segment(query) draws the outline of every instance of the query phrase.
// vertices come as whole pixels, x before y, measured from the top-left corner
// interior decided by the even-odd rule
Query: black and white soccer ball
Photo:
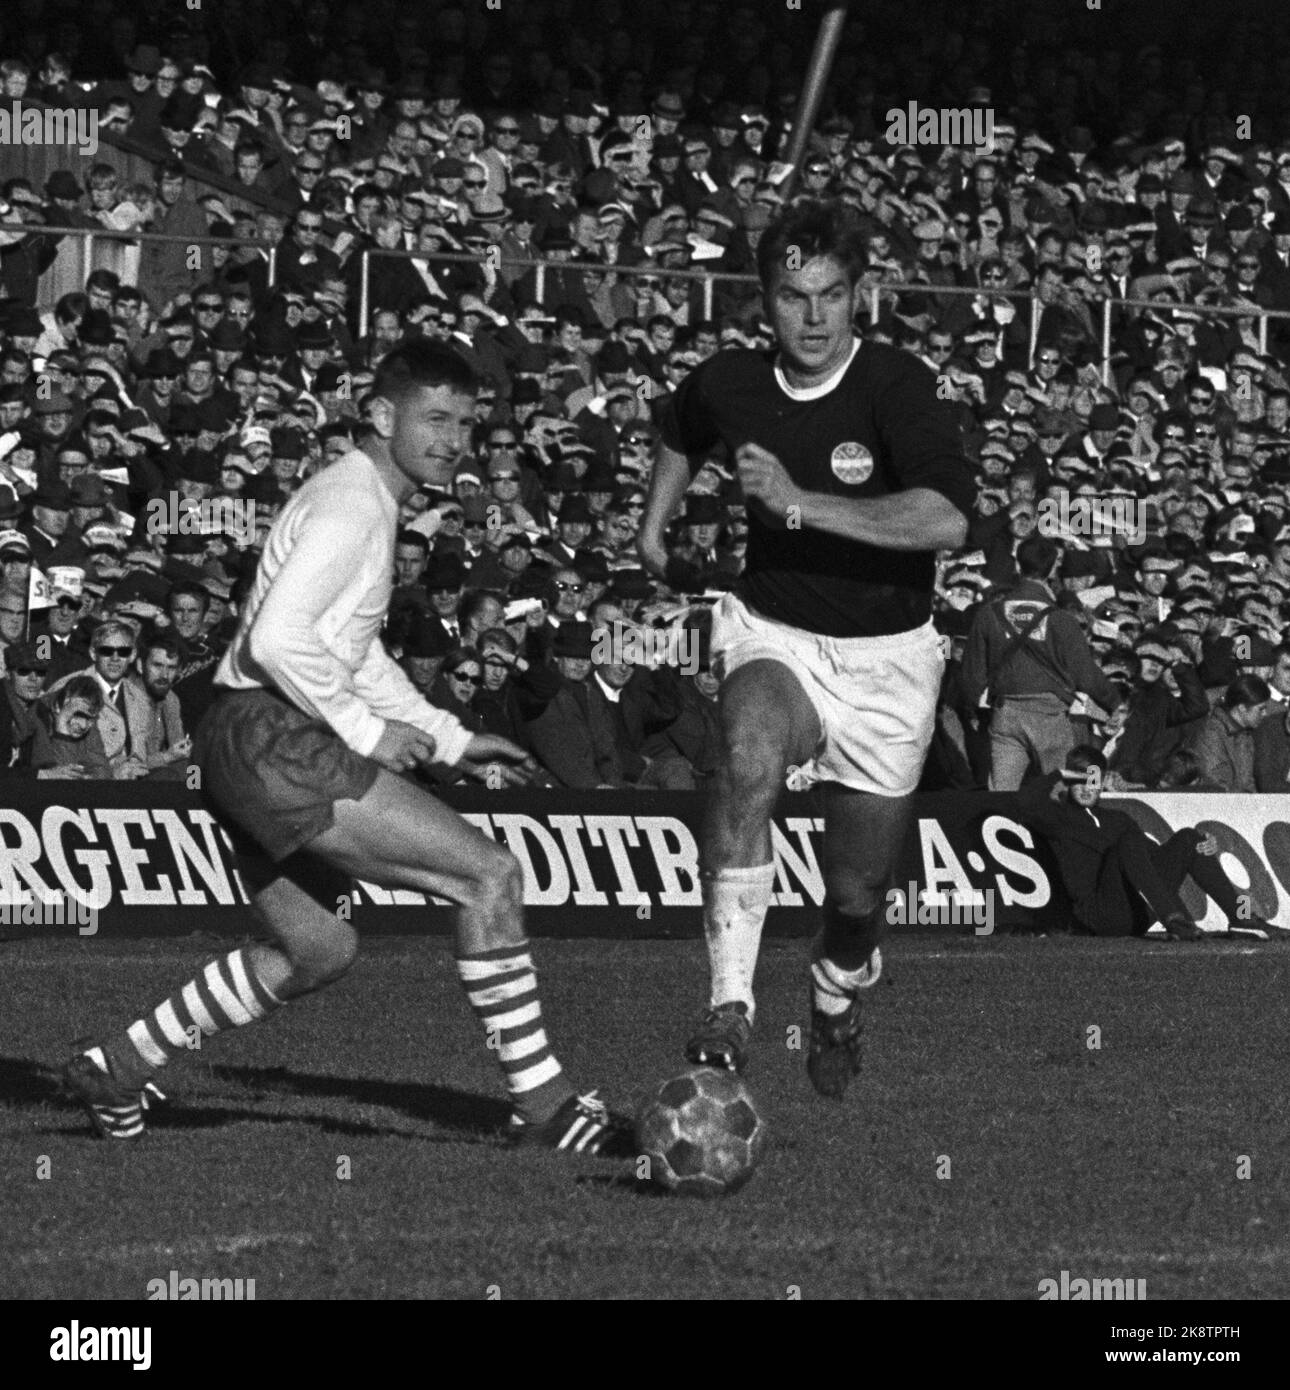
[[[635,1122],[639,1155],[649,1163],[641,1174],[669,1191],[691,1196],[719,1196],[737,1190],[750,1179],[764,1152],[768,1129],[747,1086],[734,1072],[698,1067],[662,1084],[642,1107]]]

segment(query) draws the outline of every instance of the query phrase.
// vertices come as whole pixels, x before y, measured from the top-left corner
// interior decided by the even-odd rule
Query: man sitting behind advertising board
[[[1154,921],[1162,924],[1170,941],[1204,940],[1208,934],[1189,918],[1178,893],[1188,875],[1217,904],[1228,920],[1228,933],[1257,937],[1280,936],[1282,931],[1249,914],[1247,902],[1220,868],[1217,839],[1190,826],[1176,832],[1162,845],[1151,840],[1128,814],[1100,802],[1107,768],[1105,757],[1089,744],[1074,748],[1061,769],[1028,782],[1018,794],[1019,819],[1045,839],[1056,860],[1079,928],[1100,936],[1144,935]]]

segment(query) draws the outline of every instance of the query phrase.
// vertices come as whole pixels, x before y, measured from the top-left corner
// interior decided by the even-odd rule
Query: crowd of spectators
[[[940,6],[947,27],[851,22],[796,186],[783,166],[815,22],[802,11],[681,1],[632,13],[617,0],[392,9],[304,2],[275,17],[224,4],[220,23],[180,6],[100,4],[103,44],[55,3],[22,6],[22,24],[0,19],[2,99],[98,111],[105,143],[42,180],[0,179],[0,364],[0,774],[178,778],[267,529],[295,488],[360,441],[373,365],[407,334],[453,343],[483,380],[475,439],[447,493],[420,492],[404,506],[386,641],[428,699],[532,749],[555,787],[701,787],[718,752],[704,610],[741,572],[748,525],[728,458],[704,460],[674,526],[666,583],[650,580],[634,555],[660,410],[688,370],[723,348],[769,350],[773,340],[751,272],[759,237],[788,197],[843,199],[868,247],[859,334],[916,355],[938,374],[981,486],[968,546],[940,563],[935,617],[951,655],[927,786],[983,787],[991,777],[991,671],[964,659],[988,609],[1020,587],[1076,624],[1099,676],[1061,691],[1070,736],[1031,750],[1033,771],[1088,739],[1105,749],[1113,786],[1285,790],[1290,759],[1290,317],[1258,323],[1261,310],[1290,310],[1290,119],[1283,104],[1287,27],[1274,13],[1226,26],[1219,72],[1159,47],[1080,46],[1044,6],[977,14]],[[989,146],[890,142],[883,113],[911,102],[990,113]],[[1114,501],[1127,522],[1104,534],[1070,522],[1079,498]],[[600,645],[603,633],[669,628],[688,640],[627,648]],[[1102,362],[1102,305],[1107,298],[1145,301],[1112,309],[1110,362]],[[120,150],[151,151],[148,177],[122,175]],[[87,268],[80,239],[48,228],[98,231]],[[710,293],[684,270],[724,274]]]

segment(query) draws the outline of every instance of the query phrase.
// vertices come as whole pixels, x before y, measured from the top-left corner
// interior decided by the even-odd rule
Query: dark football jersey
[[[851,498],[876,497],[913,488],[933,488],[969,517],[975,501],[974,471],[964,455],[953,406],[937,397],[935,374],[911,354],[885,345],[861,343],[841,378],[828,393],[799,401],[784,390],[775,371],[776,351],[723,350],[694,369],[665,404],[658,421],[666,445],[693,457],[724,443],[732,452],[751,441],[777,456],[795,483],[808,492]],[[892,551],[807,528],[790,529],[750,498],[748,547],[738,592],[751,608],[770,618],[812,632],[839,637],[886,635],[921,627],[930,617],[935,567],[934,551]]]

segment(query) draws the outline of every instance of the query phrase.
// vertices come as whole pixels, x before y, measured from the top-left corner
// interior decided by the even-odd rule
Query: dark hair
[[[456,645],[445,655],[440,669],[445,678],[453,673],[458,667],[467,662],[471,662],[478,666],[482,678],[483,658],[475,647],[467,645]]]
[[[161,651],[173,659],[182,663],[182,655],[179,640],[171,633],[167,631],[154,631],[141,642],[139,648],[141,658],[146,661],[148,655],[154,651]]]
[[[396,548],[402,546],[416,546],[424,555],[429,553],[429,539],[421,532],[406,528],[400,528],[396,534],[395,541]]]
[[[1179,748],[1172,753],[1156,779],[1158,787],[1163,788],[1191,786],[1202,780],[1202,770],[1199,760],[1193,751],[1185,748]]]
[[[102,689],[92,676],[79,674],[73,676],[45,696],[51,710],[61,710],[71,699],[82,699],[92,706],[92,713],[97,715],[103,704]]]
[[[174,598],[181,596],[188,596],[198,598],[202,605],[203,614],[208,610],[211,596],[208,590],[201,584],[195,581],[181,580],[173,584],[167,596],[167,607]]]
[[[1064,758],[1063,767],[1067,770],[1084,773],[1094,766],[1105,775],[1108,765],[1106,757],[1095,746],[1088,744],[1082,744],[1077,746]]]
[[[1016,560],[1018,571],[1023,577],[1046,579],[1061,554],[1061,547],[1051,538],[1041,535],[1031,535],[1021,542],[1017,549]]]
[[[1227,686],[1222,698],[1222,707],[1227,710],[1240,706],[1265,704],[1271,697],[1270,686],[1261,678],[1252,674],[1246,674],[1238,677]]]
[[[83,319],[89,309],[89,302],[88,297],[85,293],[77,291],[63,295],[57,302],[55,306],[55,321],[66,323]]]
[[[478,379],[472,367],[457,352],[438,343],[423,339],[407,339],[394,348],[380,361],[371,390],[371,397],[384,397],[394,402],[420,388],[451,387],[464,394],[474,395],[478,387]]]
[[[463,631],[480,612],[489,599],[500,602],[495,592],[488,590],[471,590],[466,593],[458,609],[457,618],[459,629]]]
[[[478,646],[481,653],[486,644],[493,645],[503,649],[510,655],[517,654],[519,644],[504,627],[494,627],[486,630],[479,635]]]
[[[815,258],[832,257],[841,263],[850,285],[855,286],[866,267],[866,255],[855,210],[839,200],[818,201],[806,200],[789,208],[767,227],[757,247],[757,270],[764,290],[769,291],[778,272],[786,267],[791,253],[796,251],[802,265]]]

